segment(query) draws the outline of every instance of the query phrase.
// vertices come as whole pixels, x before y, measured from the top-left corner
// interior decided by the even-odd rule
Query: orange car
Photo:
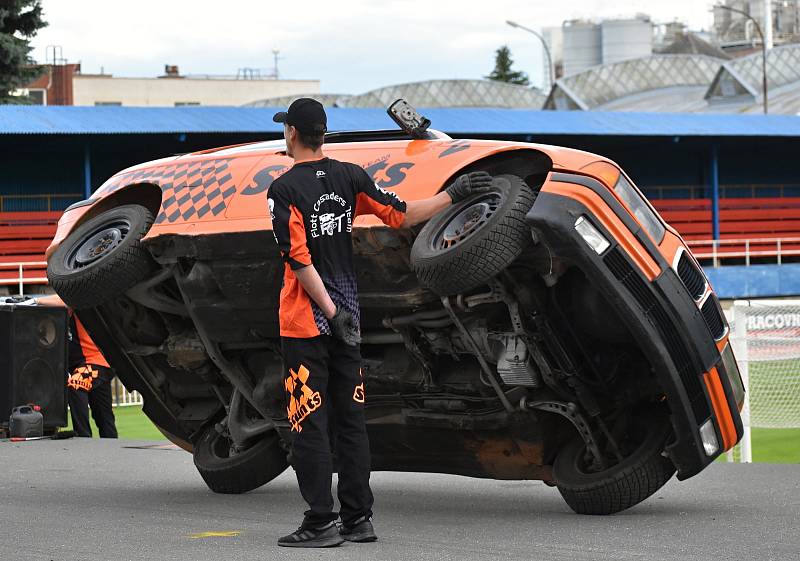
[[[452,139],[437,131],[406,129],[327,134],[326,155],[363,166],[379,185],[408,200],[431,197],[462,173],[483,169],[494,177],[493,190],[453,206],[419,228],[392,231],[371,215],[356,218],[353,239],[361,303],[363,371],[367,386],[367,412],[373,469],[439,472],[502,479],[540,479],[557,487],[570,507],[578,513],[605,514],[623,510],[651,496],[676,473],[679,480],[693,476],[741,439],[744,389],[728,340],[729,329],[714,292],[680,236],[666,224],[619,167],[601,156],[566,148],[517,142]],[[47,254],[50,284],[81,319],[125,385],[142,393],[145,413],[172,440],[193,453],[196,466],[211,490],[227,493],[247,492],[269,481],[286,469],[289,443],[278,336],[278,298],[283,266],[272,234],[265,195],[272,181],[291,165],[282,140],[221,148],[153,161],[120,172],[64,213]]]

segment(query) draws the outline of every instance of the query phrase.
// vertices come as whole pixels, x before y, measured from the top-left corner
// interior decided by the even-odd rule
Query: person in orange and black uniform
[[[68,361],[68,399],[74,432],[80,437],[92,437],[92,432],[89,417],[89,408],[99,431],[100,438],[118,438],[112,406],[111,384],[114,375],[107,362],[73,311],[69,309],[69,338]]]
[[[377,186],[361,166],[326,158],[321,150],[328,121],[321,103],[307,97],[294,101],[286,112],[277,113],[272,120],[283,123],[288,155],[294,159],[294,166],[270,185],[267,195],[275,238],[285,262],[279,317],[288,413],[292,437],[292,460],[302,496],[310,507],[297,531],[278,539],[278,545],[293,547],[330,547],[348,541],[361,542],[377,540],[371,521],[373,497],[369,484],[370,456],[364,412],[365,391],[361,372],[359,308],[351,235],[353,220],[360,214],[374,214],[392,228],[408,227],[428,219],[455,202],[490,189],[491,177],[483,171],[461,176],[444,191],[428,199],[406,202]],[[333,422],[339,475],[338,492],[340,513],[333,512],[331,449],[327,421]],[[342,524],[337,528],[335,521],[340,516]]]

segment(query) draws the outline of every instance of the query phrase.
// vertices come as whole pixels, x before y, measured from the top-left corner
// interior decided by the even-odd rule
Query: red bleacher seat
[[[49,245],[56,231],[57,222],[61,215],[60,211],[54,212],[8,212],[0,213],[0,263],[43,262],[45,250]],[[46,274],[46,266],[25,266],[23,273],[23,278],[44,278]],[[0,281],[18,279],[19,269],[0,268]]]
[[[720,199],[719,207],[720,217],[720,240],[754,240],[750,243],[721,243],[716,250],[719,254],[742,254],[762,251],[771,252],[777,250],[777,242],[771,243],[767,240],[794,238],[793,242],[783,242],[781,251],[791,251],[800,250],[800,244],[795,240],[800,238],[800,198],[728,198]],[[663,218],[675,228],[688,241],[707,241],[713,238],[711,203],[710,199],[669,200],[663,199],[651,201]],[[712,251],[710,243],[702,249],[703,254]]]
[[[756,238],[800,237],[800,198],[732,198],[720,200],[720,234],[722,239]],[[711,199],[692,199],[690,200],[657,200],[651,201],[663,218],[688,239],[711,239],[712,235]]]
[[[12,212],[0,212],[0,224],[11,223],[46,224],[56,224],[63,213],[62,211],[16,211]]]

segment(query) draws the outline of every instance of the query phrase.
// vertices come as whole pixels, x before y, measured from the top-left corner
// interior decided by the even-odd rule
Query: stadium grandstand
[[[456,138],[496,138],[567,146],[602,154],[619,163],[667,220],[687,238],[701,260],[715,274],[724,269],[781,263],[783,276],[788,275],[800,255],[800,181],[794,162],[800,146],[800,117],[780,115],[687,114],[584,111],[549,111],[497,108],[425,108],[434,127]],[[252,141],[281,138],[282,128],[270,119],[278,107],[208,107],[174,108],[0,106],[0,156],[5,174],[0,185],[0,281],[14,292],[19,280],[19,263],[39,263],[22,271],[27,283],[45,283],[43,257],[59,216],[68,205],[85,198],[114,173],[129,166],[169,155]],[[328,109],[330,131],[395,128],[383,108],[333,107]],[[800,287],[782,283],[781,292],[800,295]],[[794,271],[794,283],[800,285],[800,271]],[[746,296],[733,290],[722,296]]]

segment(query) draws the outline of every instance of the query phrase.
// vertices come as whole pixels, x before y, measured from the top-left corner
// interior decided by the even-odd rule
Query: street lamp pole
[[[521,25],[508,19],[506,22],[509,26],[526,31],[536,36],[541,41],[547,60],[548,69],[547,67],[548,86],[552,86],[555,82],[554,71],[551,54],[547,43],[541,34],[532,29]]]
[[[758,33],[762,43],[762,86],[763,108],[763,113],[768,114],[768,97],[767,74],[767,44],[761,29],[757,21],[747,13],[738,9],[723,5],[716,5],[713,7],[739,14],[752,22],[755,28]],[[766,23],[771,26],[771,21]],[[768,2],[772,0],[764,0]]]

